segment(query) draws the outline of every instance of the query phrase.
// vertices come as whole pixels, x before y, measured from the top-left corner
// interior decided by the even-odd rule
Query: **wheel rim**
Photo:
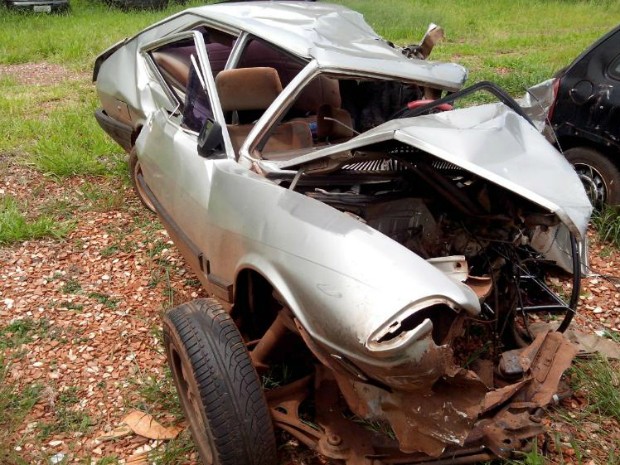
[[[142,172],[140,161],[136,161],[134,168],[134,181],[136,188],[138,194],[140,198],[146,205],[150,209],[154,211],[154,208],[143,187],[139,179],[143,177]]]
[[[169,348],[171,370],[174,378],[181,403],[190,423],[190,427],[200,451],[202,460],[207,465],[214,465],[214,460],[213,449],[208,436],[207,427],[202,412],[203,410],[198,396],[191,387],[192,374],[186,372],[180,355],[173,346]]]
[[[583,185],[587,195],[591,203],[594,207],[599,208],[605,203],[607,196],[607,187],[603,177],[600,172],[590,165],[582,163],[574,163],[574,167]]]

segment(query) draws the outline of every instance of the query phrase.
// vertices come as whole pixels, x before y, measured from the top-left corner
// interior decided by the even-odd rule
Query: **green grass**
[[[0,152],[13,153],[34,164],[44,173],[63,176],[91,174],[100,175],[111,173],[116,174],[124,167],[122,149],[116,146],[99,127],[93,116],[97,103],[92,86],[81,81],[73,81],[34,87],[11,82],[2,85],[3,91],[0,95],[0,132],[5,135],[0,142]]]
[[[84,199],[89,203],[89,210],[94,211],[106,212],[119,209],[126,202],[125,192],[118,184],[114,186],[109,185],[86,184],[81,186],[79,192]],[[121,158],[119,158],[117,167],[119,172],[117,176],[121,178],[123,182],[129,183],[129,177],[128,172]]]
[[[552,419],[551,428],[559,428],[547,436],[547,449],[552,453],[553,461],[548,462],[537,448],[516,461],[510,461],[508,465],[535,465],[548,463],[570,464],[590,464],[592,458],[597,457],[596,463],[603,465],[617,465],[620,457],[620,443],[613,440],[603,441],[599,438],[607,438],[606,424],[620,421],[620,362],[609,360],[601,356],[588,359],[577,359],[567,374],[572,389],[581,400],[586,402],[579,410],[569,407],[560,407],[549,413]],[[588,425],[588,434],[583,434],[584,425]],[[572,449],[572,455],[566,454],[566,448]],[[597,450],[596,456],[592,453]]]
[[[122,151],[113,145],[97,124],[93,117],[95,105],[89,98],[89,102],[83,102],[71,110],[56,110],[46,119],[39,123],[37,132],[34,136],[34,161],[37,167],[45,173],[61,176],[82,175],[88,174],[101,175],[111,172],[116,173],[122,170],[118,165],[122,165],[123,159]]]
[[[81,292],[81,285],[76,279],[72,278],[71,278],[66,281],[64,285],[62,286],[61,291],[64,294],[76,294]]]
[[[540,452],[538,446],[536,438],[533,442],[531,451],[518,454],[520,457],[514,460],[508,460],[505,465],[545,465],[547,461],[544,455]]]
[[[4,465],[25,465],[29,464],[14,449],[14,437],[18,430],[21,426],[24,419],[38,401],[41,390],[41,386],[35,385],[28,386],[24,389],[18,390],[17,386],[10,381],[8,377],[9,367],[5,362],[4,358],[0,357],[0,462]]]
[[[16,320],[7,325],[0,328],[0,349],[15,348],[19,348],[21,345],[29,343],[33,341],[33,336],[45,334],[50,325],[47,319],[40,319],[36,320],[31,318],[25,318]]]
[[[80,408],[78,404],[84,393],[80,393],[78,388],[71,386],[59,392],[53,406],[53,417],[51,421],[37,425],[38,439],[44,441],[53,435],[61,433],[84,433],[90,430],[94,423],[92,419]]]
[[[116,456],[107,456],[100,459],[95,462],[95,465],[117,465],[120,463],[120,459]]]
[[[185,430],[176,438],[166,442],[149,455],[149,460],[156,465],[186,465],[189,454],[196,451],[193,441],[189,432],[189,430]]]
[[[174,415],[177,419],[181,419],[184,415],[180,405],[177,392],[174,383],[171,372],[167,364],[163,367],[164,373],[160,376],[156,376],[139,372],[128,381],[134,386],[134,391],[139,394],[139,400],[132,404],[131,407],[151,414],[156,417],[162,413]],[[163,333],[160,328],[156,328],[153,335],[159,339],[163,346]]]
[[[31,219],[27,217],[24,211],[28,211],[26,207],[21,207],[13,197],[9,196],[0,196],[0,244],[7,244],[46,237],[52,237],[58,239],[63,237],[72,229],[72,223],[65,221],[58,221],[53,216],[43,215]]]
[[[600,211],[595,211],[592,215],[591,222],[597,232],[599,239],[616,247],[620,247],[620,208],[607,206]]]
[[[98,53],[118,41],[137,32],[152,23],[167,16],[173,12],[183,8],[178,5],[173,5],[165,11],[141,12],[137,11],[125,12],[107,6],[102,2],[87,0],[72,0],[70,13],[55,15],[38,15],[17,13],[5,10],[0,12],[0,63],[48,62],[69,65],[72,69],[90,72],[94,60]]]
[[[119,174],[124,168],[122,150],[111,141],[98,126],[92,114],[98,103],[90,77],[95,56],[114,43],[183,8],[174,2],[164,11],[122,11],[95,0],[72,0],[70,13],[57,15],[20,14],[4,9],[0,17],[0,65],[46,62],[64,66],[76,79],[27,86],[14,76],[0,75],[0,134],[0,152],[18,155],[44,172],[58,176]],[[391,0],[379,3],[362,0],[336,0],[365,14],[367,20],[380,34],[401,45],[419,41],[429,23],[436,22],[446,30],[446,40],[436,48],[432,58],[461,63],[470,70],[470,83],[484,79],[494,80],[515,95],[521,95],[525,88],[548,77],[567,64],[595,39],[620,21],[620,2],[602,1],[531,0],[525,3],[500,0],[491,3],[463,0],[441,2],[422,0],[413,6],[409,0]],[[197,0],[193,0],[187,6],[205,4]]]
[[[20,83],[17,77],[0,75],[0,133],[5,134],[0,143],[0,151],[20,155],[44,172],[58,176],[119,174],[124,168],[122,151],[99,128],[92,114],[98,103],[90,77],[95,57],[105,49],[121,39],[135,34],[148,25],[182,9],[180,5],[173,3],[164,11],[122,11],[95,0],[72,0],[70,13],[58,15],[20,14],[5,9],[0,17],[0,65],[45,62],[63,65],[76,79],[33,86]],[[413,7],[409,0],[391,0],[379,3],[362,0],[337,1],[364,13],[367,20],[380,34],[401,45],[419,41],[429,23],[436,22],[446,30],[446,40],[434,50],[433,58],[458,62],[470,69],[470,83],[484,79],[496,81],[515,95],[521,95],[525,87],[545,79],[567,64],[595,39],[620,21],[620,1],[554,1],[532,0],[525,3],[500,0],[490,3],[478,1],[454,0],[439,3],[429,0],[418,1]],[[206,3],[194,0],[188,6]]]
[[[166,364],[163,376],[156,376],[139,373],[130,380],[140,398],[131,403],[131,407],[151,414],[157,418],[160,414],[173,415],[178,421],[184,417],[170,370]],[[188,455],[196,450],[188,429],[180,433],[178,437],[170,441],[166,441],[159,447],[149,453],[149,463],[154,463],[158,465],[181,465],[187,463]],[[157,328],[157,338],[163,337],[161,330]]]
[[[95,292],[89,294],[89,297],[95,300],[100,303],[104,304],[107,308],[112,309],[116,309],[119,299],[112,298],[111,296],[101,293]]]
[[[620,422],[620,364],[617,363],[613,364],[608,359],[601,357],[597,357],[591,360],[580,361],[573,367],[572,371],[576,389],[584,393],[588,400],[589,404],[587,410],[602,416],[613,418]]]
[[[522,94],[524,88],[548,78],[556,71],[570,63],[584,48],[620,22],[620,1],[530,0],[526,2],[513,2],[506,0],[487,2],[479,0],[455,0],[440,2],[429,0],[416,1],[415,5],[405,0],[389,0],[382,2],[369,2],[365,0],[338,0],[334,3],[341,3],[362,12],[368,21],[378,33],[400,45],[418,42],[431,21],[444,27],[447,39],[433,51],[432,59],[458,62],[470,70],[470,83],[488,79],[498,83],[512,93],[518,95]]]

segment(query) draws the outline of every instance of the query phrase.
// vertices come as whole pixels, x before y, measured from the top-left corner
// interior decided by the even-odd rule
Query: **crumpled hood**
[[[541,206],[553,213],[579,238],[584,237],[592,208],[577,174],[561,154],[527,121],[502,103],[483,105],[435,114],[389,121],[343,144],[277,164],[281,168],[288,168],[357,148],[372,143],[394,139],[425,151],[505,188]]]

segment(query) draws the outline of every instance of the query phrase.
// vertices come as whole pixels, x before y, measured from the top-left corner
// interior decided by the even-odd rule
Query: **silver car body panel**
[[[497,227],[504,236],[488,238],[472,217],[472,242],[497,241],[515,249],[532,240],[532,247],[568,270],[567,231],[583,238],[591,208],[578,177],[560,154],[524,119],[504,104],[491,104],[411,118],[391,120],[344,142],[275,153],[281,161],[269,160],[259,149],[308,83],[317,75],[356,80],[403,81],[448,90],[459,90],[467,75],[459,65],[434,63],[408,58],[374,33],[359,14],[340,6],[295,2],[252,2],[219,4],[191,9],[162,21],[102,55],[96,65],[97,89],[105,109],[122,108],[121,121],[139,130],[134,145],[141,171],[136,177],[183,256],[207,290],[243,311],[242,284],[246,271],[254,271],[273,287],[266,290],[275,300],[268,303],[286,308],[278,313],[291,320],[314,355],[328,366],[349,367],[351,376],[362,381],[366,374],[394,389],[394,397],[373,394],[370,384],[358,384],[368,412],[387,418],[396,429],[402,451],[420,450],[436,456],[449,444],[463,444],[482,404],[478,397],[465,422],[469,428],[454,427],[463,417],[463,409],[447,414],[446,406],[467,391],[461,382],[478,375],[456,368],[451,343],[467,320],[487,319],[495,310],[486,300],[510,300],[492,297],[493,277],[475,262],[479,255],[467,253],[468,247],[451,247],[455,241],[427,223],[454,213],[446,203],[431,203],[441,192],[426,188],[397,191],[408,197],[388,199],[398,214],[403,210],[408,230],[419,229],[442,242],[439,248],[417,248],[381,229],[381,222],[388,227],[396,216],[386,215],[373,224],[354,212],[311,197],[318,190],[312,183],[312,170],[316,168],[328,190],[333,186],[329,171],[321,173],[321,163],[351,159],[369,145],[388,142],[380,147],[414,146],[402,152],[415,166],[418,151],[424,152],[427,168],[434,169],[433,156],[490,182],[466,177],[476,189],[479,185],[507,201],[510,216]],[[235,119],[225,121],[202,34],[189,30],[204,24],[238,36],[225,67],[235,67],[252,36],[271,43],[308,62],[257,120],[236,154],[227,128]],[[192,35],[197,49],[192,63],[201,73],[215,123],[203,127],[222,129],[222,146],[202,144],[199,153],[197,132],[188,129],[149,51],[160,44]],[[443,404],[428,403],[429,419],[440,413],[444,426],[434,430],[421,421],[416,427],[417,405],[430,399],[425,389],[440,379],[450,385]],[[498,202],[490,212],[497,218],[506,204]],[[428,446],[417,442],[428,442],[424,433],[442,439]],[[380,214],[391,209],[378,194]],[[445,338],[433,332],[442,326],[450,328]],[[302,173],[307,173],[298,193],[294,185]],[[447,232],[468,239],[459,226]],[[453,197],[477,195],[464,188]],[[487,391],[481,380],[467,384]],[[380,148],[378,156],[388,158],[392,153]],[[399,209],[401,199],[414,210]],[[455,216],[459,222],[468,214],[467,210]]]
[[[319,67],[336,67],[343,70],[387,75],[450,90],[459,90],[467,77],[467,70],[458,64],[433,62],[407,58],[397,49],[375,33],[360,14],[345,7],[318,3],[290,2],[248,2],[236,4],[217,4],[189,10],[197,15],[205,15],[218,22],[231,25],[266,40],[299,57],[317,60]]]
[[[394,359],[377,360],[365,345],[374,332],[414,306],[436,300],[474,315],[480,312],[480,300],[470,288],[383,234],[342,212],[309,197],[281,187],[228,159],[210,160],[197,156],[195,138],[179,130],[171,141],[167,134],[175,124],[160,111],[149,120],[135,145],[141,158],[145,178],[166,211],[174,213],[175,222],[214,266],[210,271],[222,281],[233,282],[241,269],[254,269],[271,282],[311,336],[335,353],[370,364],[389,364],[411,358],[404,348]]]
[[[545,128],[548,112],[554,100],[553,86],[555,79],[549,79],[527,89],[523,97],[516,100],[517,102],[534,123],[541,133]]]
[[[555,98],[553,86],[556,79],[550,78],[529,88],[523,96],[516,100],[526,114],[532,121],[536,127],[550,143],[556,143],[558,139],[548,123],[548,114]],[[537,242],[541,244],[548,241],[549,245],[542,248],[548,250],[548,258],[556,262],[561,268],[572,273],[572,261],[567,256],[567,252],[570,248],[570,239],[567,231],[563,227],[543,235],[547,238],[539,237]],[[583,236],[579,241],[581,268],[581,274],[586,277],[592,274],[590,269],[589,262],[587,237]]]
[[[135,144],[146,181],[165,212],[173,213],[176,224],[196,249],[209,256],[211,278],[224,283],[234,283],[239,271],[246,268],[254,269],[270,280],[311,336],[335,352],[368,363],[377,363],[376,354],[366,347],[371,336],[399,317],[426,303],[441,302],[448,308],[477,315],[481,305],[473,290],[378,231],[325,204],[272,183],[249,169],[252,165],[231,160],[231,144],[224,130],[227,160],[205,159],[197,155],[196,134],[183,129],[176,115],[170,115],[155,102],[166,96],[143,53],[166,36],[186,30],[193,25],[207,23],[228,31],[248,31],[309,60],[309,64],[278,97],[254,127],[240,153],[267,172],[293,168],[379,141],[395,140],[412,145],[489,180],[556,213],[575,235],[583,235],[591,209],[577,177],[557,152],[524,120],[503,105],[488,105],[427,116],[390,121],[348,141],[282,163],[250,158],[254,146],[303,85],[320,72],[418,81],[447,89],[459,89],[467,74],[462,67],[406,58],[374,33],[359,14],[338,6],[279,2],[256,2],[214,5],[188,10],[137,35],[105,60],[99,69],[97,85],[100,96],[127,100],[130,109],[141,109],[144,127]],[[212,97],[216,118],[225,126],[216,97]],[[203,46],[196,47],[204,70],[208,70]],[[118,86],[118,69],[124,70],[126,85]],[[411,356],[403,346],[396,357],[401,361]],[[561,185],[550,181],[550,173],[562,179]],[[194,269],[199,265],[197,257],[189,257]],[[344,26],[335,27],[336,17],[343,19]],[[212,76],[207,77],[209,90],[213,93]]]

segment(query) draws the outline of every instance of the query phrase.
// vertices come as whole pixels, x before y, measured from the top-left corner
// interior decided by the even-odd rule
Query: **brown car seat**
[[[254,112],[259,109],[262,113],[268,108],[282,91],[282,87],[278,73],[274,68],[266,67],[259,67],[255,68],[240,68],[221,71],[216,78],[216,85],[223,112],[235,112],[239,114],[246,111]],[[312,136],[309,128],[305,123],[291,121],[278,125],[272,132],[263,149],[264,152],[289,150],[312,146]],[[237,152],[254,126],[254,122],[241,124],[228,124],[227,127],[235,152]],[[240,114],[238,120],[243,120]]]

